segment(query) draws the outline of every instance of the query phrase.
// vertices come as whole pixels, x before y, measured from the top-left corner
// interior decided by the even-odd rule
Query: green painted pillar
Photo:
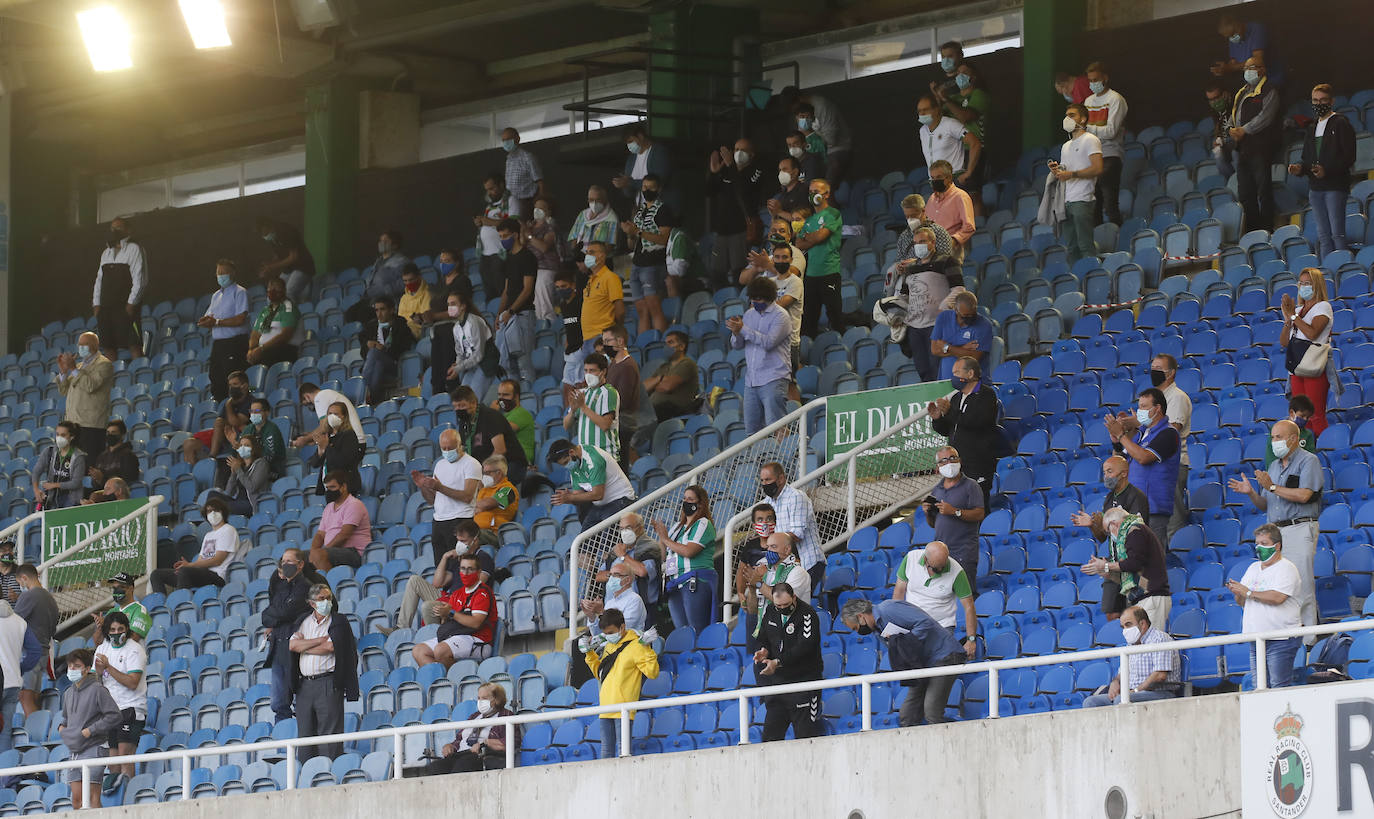
[[[1057,71],[1080,73],[1084,64],[1080,58],[1078,40],[1086,25],[1086,0],[1036,0],[1023,5],[1023,84],[1022,149],[1063,140],[1061,125],[1065,101],[1053,90],[1053,78]]]
[[[717,6],[706,4],[678,4],[669,9],[649,14],[650,43],[652,47],[706,55],[722,55],[718,58],[671,55],[649,55],[648,94],[694,100],[725,100],[739,93],[735,82],[727,77],[688,73],[696,70],[729,74],[734,66],[728,58],[735,47],[735,38],[757,36],[759,28],[759,11],[754,8]],[[715,133],[703,118],[681,119],[671,115],[704,114],[703,105],[679,102],[649,100],[648,105],[652,135],[656,138],[700,141],[737,131],[737,123],[718,124]],[[757,58],[757,47],[743,48],[742,53]]]
[[[359,169],[360,135],[360,86],[356,80],[346,77],[336,77],[306,90],[306,176],[303,230],[305,241],[321,273],[340,270],[354,262],[357,237],[357,180]]]

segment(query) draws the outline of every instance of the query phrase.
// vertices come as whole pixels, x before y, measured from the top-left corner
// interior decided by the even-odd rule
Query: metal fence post
[[[738,700],[739,705],[738,714],[738,724],[740,736],[739,744],[744,745],[749,744],[750,740],[749,733],[749,728],[751,721],[751,716],[747,694],[741,691]]]
[[[997,667],[993,667],[988,670],[989,677],[988,694],[989,700],[988,704],[989,708],[988,712],[989,718],[999,718],[1000,690],[998,672]]]
[[[293,790],[297,785],[296,778],[296,746],[289,743],[286,747],[286,777],[285,790]]]
[[[509,720],[504,723],[504,738],[506,766],[507,771],[515,767],[515,724]]]
[[[393,779],[399,779],[403,778],[402,770],[404,761],[404,743],[402,734],[398,731],[393,731]]]
[[[182,799],[186,800],[191,798],[191,770],[192,772],[191,758],[189,754],[184,754],[181,759]],[[291,786],[288,779],[288,788]]]
[[[1255,687],[1256,690],[1265,690],[1268,686],[1267,659],[1266,654],[1267,650],[1266,641],[1263,637],[1256,639],[1255,646],[1255,659],[1254,663]]]
[[[620,747],[618,751],[618,756],[625,757],[630,756],[631,728],[631,722],[628,709],[622,707],[620,711],[619,722],[617,727],[620,737]]]
[[[871,683],[866,681],[861,686],[861,711],[862,717],[861,730],[865,732],[872,730],[872,712]]]

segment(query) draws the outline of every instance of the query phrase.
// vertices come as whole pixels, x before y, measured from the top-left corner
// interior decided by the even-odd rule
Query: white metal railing
[[[630,756],[633,712],[737,700],[739,745],[750,744],[749,729],[752,722],[751,700],[773,695],[860,687],[861,732],[872,731],[872,686],[884,683],[987,672],[989,680],[987,698],[989,719],[1000,718],[999,673],[1012,669],[1086,661],[1116,659],[1134,655],[1248,643],[1256,644],[1255,691],[1268,689],[1265,648],[1268,641],[1374,629],[1374,617],[1365,619],[1251,634],[1221,635],[1145,645],[1134,645],[988,661],[779,685],[685,695],[637,702],[440,723],[403,726],[315,737],[301,737],[107,757],[96,760],[76,760],[0,769],[0,778],[61,771],[82,767],[82,797],[90,797],[90,766],[162,761],[180,761],[182,800],[191,798],[192,759],[286,749],[285,790],[298,787],[296,765],[297,748],[390,738],[392,742],[392,779],[401,779],[405,760],[404,737],[500,726],[505,728],[505,762],[508,769],[516,766],[515,726],[616,714],[620,722],[619,756]],[[1123,704],[1130,703],[1129,688],[1123,685],[1120,696]]]
[[[666,512],[671,509],[667,502],[690,485],[702,482],[704,476],[717,467],[730,466],[742,457],[759,456],[765,454],[753,451],[757,445],[775,443],[796,424],[796,464],[805,465],[808,448],[808,432],[813,413],[819,411],[823,416],[826,406],[825,396],[809,402],[704,462],[696,465],[688,472],[639,499],[619,513],[576,535],[571,546],[569,561],[570,582],[569,595],[569,627],[575,633],[580,611],[580,601],[585,583],[581,577],[581,557],[586,556],[591,575],[595,575],[598,563],[609,550],[617,530],[620,517],[633,511],[647,518],[655,512]],[[723,486],[707,485],[707,489],[713,496],[728,489],[733,476],[726,478]],[[770,459],[784,455],[779,448],[768,453]],[[750,464],[756,469],[759,464],[751,460]],[[779,457],[784,461],[790,461],[791,457]]]
[[[864,480],[859,477],[859,459],[880,453],[890,455],[890,447],[879,447],[890,438],[906,433],[928,417],[928,411],[921,409],[865,441],[860,445],[833,458],[828,462],[791,482],[792,487],[804,492],[808,485],[823,482],[839,469],[845,470],[843,501],[844,524],[819,545],[826,552],[847,541],[856,529],[883,519],[909,504],[913,498],[927,493],[936,480],[932,471],[927,477],[915,461],[902,465],[912,469],[892,469],[894,474],[918,474],[917,482],[906,488],[921,487],[917,492],[901,491],[891,501],[892,491],[879,492],[888,498],[874,497],[861,502],[859,495],[861,485],[891,486],[891,481]],[[725,572],[731,576],[728,582],[723,578],[720,587],[724,617],[727,621],[732,614],[731,605],[736,595],[733,580],[736,530],[750,528],[752,505],[731,517],[723,531]],[[813,599],[820,590],[812,589]],[[899,452],[905,454],[905,447],[899,447]],[[767,498],[759,498],[758,503],[766,502]],[[861,509],[865,515],[860,519]]]

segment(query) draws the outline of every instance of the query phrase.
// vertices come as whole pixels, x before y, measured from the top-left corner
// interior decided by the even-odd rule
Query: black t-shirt
[[[526,276],[532,280],[537,276],[537,260],[527,246],[517,253],[509,254],[500,264],[501,274],[505,281],[506,304],[511,307],[524,289]],[[523,313],[533,310],[534,304],[533,291],[529,300],[514,312]]]
[[[247,391],[241,399],[226,398],[222,404],[220,415],[227,423],[229,419],[228,416],[230,409],[235,413],[245,417],[250,414],[250,410],[254,397],[251,393],[251,391]]]
[[[581,347],[584,341],[581,324],[582,298],[582,288],[577,288],[567,302],[560,306],[561,319],[565,334],[565,353],[573,353]]]
[[[524,465],[526,461],[525,453],[504,414],[496,409],[483,405],[478,408],[475,417],[470,417],[465,424],[462,418],[458,418],[458,431],[464,442],[465,450],[479,462],[483,462],[494,453],[494,441],[499,436],[504,436],[506,450],[504,455],[513,471],[517,464]]]
[[[779,201],[781,210],[791,212],[804,208],[809,207],[808,186],[803,182],[799,182],[789,191],[784,188],[779,189],[771,198]]]
[[[298,253],[297,261],[294,267],[313,277],[316,272],[315,263],[312,256],[303,241],[301,234],[295,227],[282,223],[276,223],[273,228],[274,237],[268,244],[272,247],[276,260],[285,259],[293,249]]]
[[[736,234],[746,231],[746,217],[756,215],[760,206],[764,174],[763,165],[756,157],[754,162],[743,171],[733,166],[728,166],[708,178],[707,192],[711,195],[711,228],[719,234]]]

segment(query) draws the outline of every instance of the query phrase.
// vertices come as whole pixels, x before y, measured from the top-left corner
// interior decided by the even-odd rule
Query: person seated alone
[[[506,761],[506,738],[504,725],[497,724],[481,728],[467,728],[460,732],[454,741],[443,746],[440,758],[430,762],[414,776],[424,776],[503,769]],[[489,719],[512,716],[513,712],[507,708],[507,696],[504,688],[500,683],[488,682],[478,687],[476,703],[477,710],[468,716],[467,720]],[[514,740],[518,746],[519,731],[517,726]]]
[[[91,478],[93,485],[99,486],[105,484],[110,478],[119,478],[127,483],[138,482],[141,473],[138,459],[130,442],[126,440],[127,434],[127,426],[123,420],[115,419],[106,424],[105,432],[105,448],[94,457],[94,462],[87,468],[87,475]]]
[[[92,492],[90,496],[82,501],[83,505],[131,499],[131,493],[127,483],[120,477],[110,477],[104,484],[102,489]]]
[[[224,500],[217,497],[210,497],[205,502],[203,509],[205,519],[210,528],[205,534],[200,552],[196,560],[192,561],[178,559],[170,569],[156,569],[149,575],[149,585],[153,592],[165,594],[168,588],[193,589],[208,585],[225,586],[229,563],[239,546],[237,530],[227,522],[229,510]]]
[[[221,402],[219,411],[212,428],[195,433],[183,442],[183,458],[186,463],[192,465],[206,457],[216,458],[223,451],[231,449],[237,445],[237,437],[249,422],[250,409],[253,398],[248,380],[244,372],[236,370],[227,375],[228,397]]]
[[[321,574],[325,574],[336,565],[345,565],[356,569],[362,565],[363,554],[372,539],[370,514],[364,504],[352,495],[349,476],[340,471],[332,471],[324,479],[325,508],[319,527],[312,540],[308,559]]]

